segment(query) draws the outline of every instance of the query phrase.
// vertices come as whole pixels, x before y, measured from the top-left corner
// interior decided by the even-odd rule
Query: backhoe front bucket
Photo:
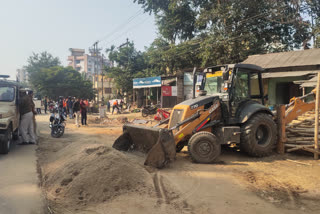
[[[162,168],[168,163],[175,159],[176,152],[175,143],[173,135],[171,130],[166,129],[146,127],[133,125],[123,125],[123,134],[114,141],[113,148],[123,151],[135,150],[147,153],[147,157],[144,164],[150,166],[158,168]]]

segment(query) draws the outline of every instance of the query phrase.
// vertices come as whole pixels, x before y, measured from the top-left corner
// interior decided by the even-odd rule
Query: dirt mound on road
[[[59,207],[59,204],[64,204],[60,211],[64,209],[76,211],[72,208],[79,206],[83,206],[97,204],[113,200],[119,196],[133,193],[136,195],[144,195],[149,194],[152,190],[152,184],[149,180],[150,174],[142,167],[129,161],[126,155],[111,148],[105,145],[98,144],[94,144],[83,146],[79,149],[79,145],[73,143],[58,152],[56,161],[51,162],[44,177],[44,185],[48,191],[48,197],[52,203],[56,203],[54,207]]]
[[[320,206],[318,202],[319,195],[311,194],[306,190],[299,186],[281,181],[271,174],[267,174],[262,172],[257,172],[247,171],[242,173],[242,178],[247,182],[250,189],[263,199],[272,203],[279,206],[284,207],[288,209],[299,209],[301,208],[309,210],[319,210]]]

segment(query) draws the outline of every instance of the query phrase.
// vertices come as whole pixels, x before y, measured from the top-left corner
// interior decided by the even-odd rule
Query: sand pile
[[[92,205],[110,201],[122,195],[134,193],[136,195],[147,195],[152,193],[152,180],[149,173],[140,165],[130,162],[126,155],[105,145],[95,144],[89,146],[82,146],[79,153],[79,145],[73,143],[58,152],[56,161],[49,164],[44,175],[44,185],[48,192],[49,203],[54,203],[56,206],[61,204],[61,209],[72,208],[79,206]]]

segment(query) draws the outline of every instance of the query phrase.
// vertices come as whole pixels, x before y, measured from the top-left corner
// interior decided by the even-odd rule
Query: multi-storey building
[[[105,101],[111,99],[117,98],[117,95],[118,91],[115,86],[114,79],[106,77],[107,76],[97,75],[95,76],[95,80],[93,76],[93,88],[98,92],[97,95],[96,99],[100,101],[102,100],[102,96],[103,97]]]
[[[29,77],[27,71],[23,68],[19,69],[17,69],[16,77],[18,82],[24,83],[28,83],[29,79]]]
[[[110,62],[103,58],[99,52],[96,57],[92,52],[90,55],[85,53],[85,49],[70,48],[71,56],[68,56],[69,65],[82,74],[86,76],[88,80],[92,80],[93,87],[97,92],[96,96],[96,100],[101,101],[103,96],[105,101],[106,100],[115,98],[117,94],[117,90],[115,87],[114,80],[101,75],[102,66],[111,66]],[[103,77],[103,82],[102,80]]]
[[[102,61],[100,56],[96,56],[90,55],[85,53],[85,49],[70,48],[69,51],[71,52],[71,56],[68,56],[69,65],[82,74],[86,75],[87,79],[91,79],[94,74],[100,74],[102,67]]]

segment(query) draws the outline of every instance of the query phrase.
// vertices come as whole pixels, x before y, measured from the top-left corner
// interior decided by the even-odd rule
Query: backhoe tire
[[[273,151],[275,147],[277,139],[277,127],[275,123],[270,115],[265,113],[258,113],[250,118],[246,123],[241,126],[241,137],[240,150],[246,153],[251,156],[257,157],[261,157],[270,155]]]
[[[142,117],[147,117],[149,115],[149,111],[145,109],[142,109]]]
[[[209,132],[200,132],[195,134],[190,138],[190,139],[188,143],[188,151],[191,158],[193,162],[202,163],[210,163],[214,162],[221,152],[221,146],[217,139],[215,135]]]

